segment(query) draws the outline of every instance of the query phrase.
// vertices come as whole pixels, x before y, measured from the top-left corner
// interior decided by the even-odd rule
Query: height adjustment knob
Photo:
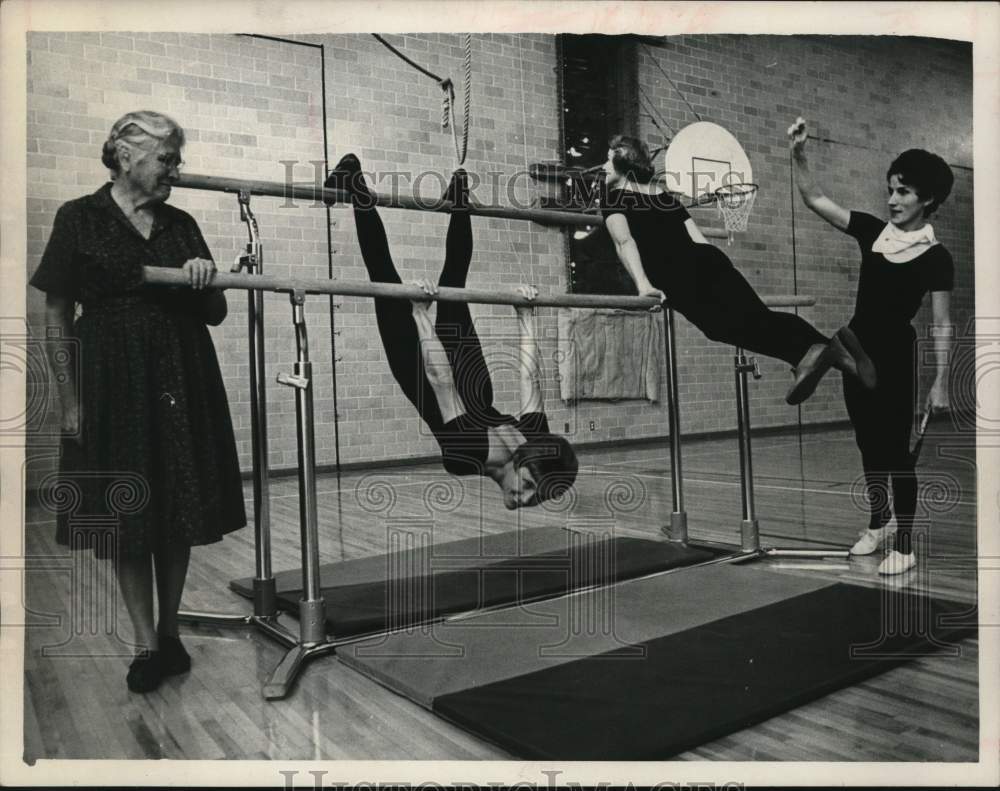
[[[298,388],[299,389],[307,389],[309,385],[309,380],[307,377],[286,373],[279,373],[277,377],[277,382],[284,385]]]

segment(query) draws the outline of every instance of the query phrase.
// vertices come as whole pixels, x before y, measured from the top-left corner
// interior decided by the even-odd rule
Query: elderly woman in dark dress
[[[76,548],[91,545],[98,557],[111,558],[140,651],[128,670],[127,685],[135,693],[156,689],[163,677],[188,671],[191,660],[178,638],[177,616],[192,546],[212,543],[246,524],[241,480],[229,410],[215,351],[206,324],[218,325],[227,314],[224,292],[206,288],[216,273],[211,254],[192,216],[165,204],[182,163],[183,131],[172,119],[152,111],[127,113],[113,125],[101,156],[113,179],[94,193],[66,203],[58,210],[49,242],[31,284],[46,293],[47,325],[79,340],[81,382],[71,376],[59,382],[64,438],[60,473],[63,484],[79,488],[82,513],[105,514],[111,501],[108,480],[131,481],[133,502],[111,530],[94,541],[68,534],[64,523],[59,537]],[[188,274],[192,288],[168,290],[143,286],[143,265],[181,268]],[[154,621],[154,581],[159,615]],[[77,304],[83,312],[74,323]]]

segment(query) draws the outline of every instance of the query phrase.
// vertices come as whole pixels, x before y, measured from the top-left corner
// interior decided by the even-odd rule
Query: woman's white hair
[[[102,163],[117,175],[120,171],[119,150],[122,143],[132,146],[139,146],[150,141],[163,141],[173,139],[180,148],[185,144],[184,130],[170,117],[155,111],[144,110],[126,113],[114,123],[102,149]]]

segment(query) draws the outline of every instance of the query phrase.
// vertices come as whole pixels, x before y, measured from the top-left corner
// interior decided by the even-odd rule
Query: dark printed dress
[[[143,238],[111,197],[110,182],[93,194],[65,203],[57,212],[51,236],[31,284],[45,292],[61,295],[82,304],[82,314],[73,325],[80,351],[79,366],[82,413],[82,445],[64,439],[59,478],[64,490],[80,493],[64,498],[56,539],[77,549],[92,545],[98,557],[142,555],[161,547],[210,544],[246,524],[242,485],[228,403],[213,343],[204,322],[209,292],[143,286],[142,266],[181,267],[188,259],[212,257],[196,223],[189,214],[166,204],[157,204],[150,239]]]

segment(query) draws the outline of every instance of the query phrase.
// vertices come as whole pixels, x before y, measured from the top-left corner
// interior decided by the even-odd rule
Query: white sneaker
[[[882,575],[894,575],[903,573],[913,568],[916,564],[916,558],[914,553],[905,554],[892,550],[879,565],[878,573]]]
[[[873,530],[867,528],[864,533],[850,550],[850,554],[855,555],[867,555],[872,554],[882,547],[890,537],[896,533],[896,526],[894,520],[890,520],[885,527]]]

